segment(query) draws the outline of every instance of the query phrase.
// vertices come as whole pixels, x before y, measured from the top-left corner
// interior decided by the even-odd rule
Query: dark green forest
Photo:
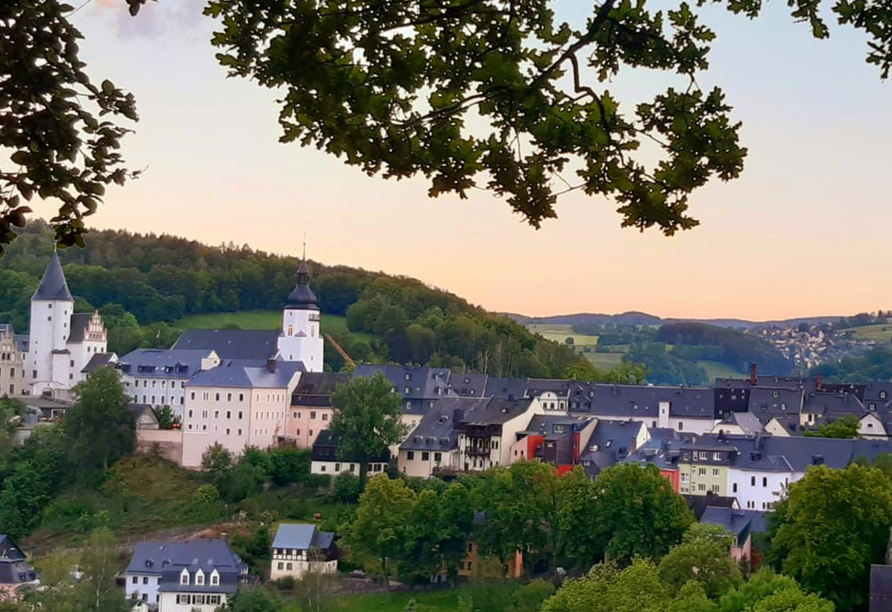
[[[109,328],[109,349],[121,354],[140,346],[170,346],[180,333],[173,324],[187,314],[280,308],[295,283],[298,260],[231,244],[216,247],[169,235],[139,234],[114,230],[92,231],[85,248],[70,248],[59,252],[78,311],[100,310]],[[566,347],[530,333],[525,327],[504,317],[493,315],[453,294],[427,286],[419,280],[343,266],[329,266],[311,260],[312,282],[323,314],[347,316],[349,330],[367,332],[373,336],[368,343],[342,332],[334,337],[355,360],[424,364],[482,371],[498,376],[563,377],[570,367],[585,359]],[[53,229],[43,221],[35,221],[22,231],[0,262],[0,321],[12,323],[17,330],[27,330],[30,298],[39,281],[53,248]],[[335,350],[326,350],[326,366],[337,371],[344,363]]]

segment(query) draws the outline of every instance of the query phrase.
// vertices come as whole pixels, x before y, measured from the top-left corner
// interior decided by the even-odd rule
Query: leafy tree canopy
[[[789,487],[787,497],[777,504],[770,525],[770,542],[767,559],[775,569],[797,580],[805,590],[818,594],[834,602],[840,611],[860,609],[866,605],[869,589],[870,564],[883,562],[892,520],[892,485],[882,470],[854,464],[843,470],[831,469],[824,466],[810,468],[806,476]]]
[[[739,127],[721,89],[700,90],[696,76],[706,70],[714,32],[700,22],[697,5],[681,2],[663,11],[628,0],[596,1],[583,22],[566,22],[556,18],[555,0],[467,0],[433,1],[348,0],[327,2],[212,0],[205,13],[221,21],[212,43],[219,48],[218,61],[232,73],[281,92],[282,141],[316,146],[371,174],[400,179],[421,174],[430,180],[430,196],[451,192],[465,197],[469,190],[482,185],[502,197],[534,227],[554,216],[558,194],[578,188],[587,194],[610,196],[618,203],[623,225],[643,229],[655,226],[668,235],[698,225],[687,212],[689,193],[713,178],[728,180],[740,175],[746,151],[737,140]],[[862,29],[871,37],[868,61],[879,65],[885,78],[892,64],[892,12],[875,3],[835,0],[836,21]],[[621,71],[656,69],[679,75],[666,91],[627,109],[606,87]],[[793,0],[792,17],[809,23],[816,38],[830,35],[817,0]],[[761,12],[760,0],[727,1],[729,11],[752,18]],[[658,162],[646,153],[649,146],[660,150]]]

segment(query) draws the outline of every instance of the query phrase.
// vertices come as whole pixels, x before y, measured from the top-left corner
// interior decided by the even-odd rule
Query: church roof
[[[35,301],[74,301],[67,284],[57,253],[53,252],[50,262],[42,278],[38,288],[32,298]]]
[[[208,351],[213,350],[222,359],[233,359],[266,360],[276,355],[278,351],[277,345],[280,330],[231,330],[191,329],[184,331],[172,349],[198,349]]]
[[[298,271],[298,280],[297,284],[287,298],[286,308],[292,309],[309,310],[319,310],[317,303],[317,298],[315,294],[309,286],[310,278],[310,272],[306,261],[303,261]]]

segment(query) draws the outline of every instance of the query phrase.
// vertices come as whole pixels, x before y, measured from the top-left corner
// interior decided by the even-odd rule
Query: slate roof
[[[83,373],[91,373],[107,365],[115,363],[116,354],[112,353],[94,353],[88,362],[81,371]]]
[[[737,546],[744,546],[747,540],[753,532],[753,518],[750,514],[743,510],[738,510],[727,507],[708,506],[700,519],[700,523],[712,524],[720,526],[729,532],[736,536]]]
[[[807,394],[802,410],[803,414],[813,414],[828,420],[834,420],[846,415],[863,416],[867,409],[855,395],[813,392]]]
[[[53,252],[48,265],[45,271],[38,287],[32,297],[32,301],[74,301],[67,284],[57,252]]]
[[[485,406],[490,400],[481,398],[448,397],[434,401],[434,406],[425,416],[400,446],[400,450],[437,451],[449,451],[457,448],[458,432],[459,424],[466,413],[479,406]]]
[[[477,405],[465,412],[461,420],[461,425],[496,425],[505,423],[524,413],[529,409],[532,399],[517,399],[513,400],[500,397],[492,397],[485,402]]]
[[[0,323],[0,334],[9,334],[14,336],[15,332],[12,324],[4,323]]]
[[[324,429],[319,431],[312,448],[312,461],[340,461],[337,458],[337,448],[339,444],[339,437],[328,429]],[[378,463],[387,462],[391,459],[389,449],[385,449],[380,456],[368,459],[370,463]],[[320,450],[332,450],[335,452],[320,452]],[[344,459],[347,462],[352,461]]]
[[[296,549],[301,550],[320,549],[324,550],[330,548],[334,538],[334,533],[319,531],[315,525],[305,524],[280,524],[271,547],[275,549]]]
[[[709,491],[706,495],[683,495],[689,507],[699,522],[708,508],[713,507],[732,510],[739,510],[739,504],[736,497],[718,495]]]
[[[354,376],[363,377],[372,377],[379,372],[386,377],[404,399],[433,399],[445,396],[450,394],[449,384],[450,370],[445,368],[393,365],[359,364],[354,372]]]
[[[568,397],[572,381],[564,379],[529,379],[527,386],[527,396],[532,397],[537,397],[542,394],[548,392],[554,393],[560,397]]]
[[[0,585],[18,585],[34,581],[38,578],[35,570],[26,561],[26,556],[21,550],[12,540],[9,536],[0,534]]]
[[[276,355],[278,351],[278,339],[280,334],[279,330],[228,330],[192,329],[184,331],[172,348],[177,349],[194,349],[207,351],[214,350],[221,359],[240,359],[265,360]]]
[[[677,417],[715,419],[715,405],[713,389],[704,387],[679,387],[639,385],[613,385],[595,384],[587,388],[592,406],[587,412],[595,415],[609,417],[650,417],[656,420],[659,416],[659,402],[670,402],[670,416]]]
[[[247,573],[248,568],[222,539],[200,539],[186,542],[141,542],[137,543],[125,574],[153,575],[161,576],[160,592],[191,592],[234,593],[238,588],[239,576]],[[190,585],[180,585],[180,574],[184,568],[190,572]],[[206,576],[204,585],[195,584],[194,575],[200,568]],[[215,568],[220,576],[220,585],[210,585],[210,575]]]
[[[869,460],[884,452],[892,452],[892,442],[887,440],[841,439],[806,437],[754,436],[725,435],[720,438],[717,434],[704,434],[695,442],[683,447],[692,450],[734,450],[730,462],[732,467],[743,470],[789,472],[804,473],[811,465],[826,465],[832,468],[846,468],[856,457],[863,457]]]
[[[228,360],[222,362],[215,368],[200,371],[184,384],[187,386],[237,388],[262,388],[277,389],[286,388],[297,373],[305,370],[302,362],[275,361],[275,371],[270,371],[267,364],[257,365],[252,361]]]
[[[525,378],[513,378],[489,377],[486,383],[485,391],[485,395],[489,397],[521,398],[526,397],[529,380]]]
[[[189,379],[200,370],[202,359],[210,354],[211,350],[203,349],[136,349],[118,360],[117,368],[129,376],[144,378],[176,378]]]
[[[734,425],[740,428],[742,433],[752,435],[762,432],[763,426],[759,418],[751,412],[731,412],[725,416],[717,426],[720,430],[723,424]]]
[[[543,435],[547,437],[553,435],[562,435],[573,432],[580,431],[593,421],[593,417],[585,416],[575,416],[548,414],[540,415],[538,414],[533,416],[530,422],[522,433],[529,435]],[[556,431],[556,427],[562,430],[564,431]]]
[[[774,376],[758,375],[756,379],[756,383],[754,386],[749,378],[716,378],[715,382],[715,386],[729,389],[738,388],[754,388],[761,387],[795,389],[804,389],[807,391],[815,391],[817,382],[816,378],[791,376]]]
[[[477,373],[451,373],[449,380],[449,387],[453,393],[461,396],[480,397],[484,397],[488,378],[487,374]]]
[[[597,447],[597,451],[607,451],[616,452],[619,459],[624,459],[635,450],[635,442],[644,427],[644,423],[631,421],[621,421],[599,420],[587,444],[583,458],[588,452],[592,452],[592,447]]]
[[[662,470],[676,470],[678,466],[678,461],[681,455],[681,447],[686,441],[681,438],[652,437],[627,457],[624,463],[636,463],[643,467],[650,463],[652,463]],[[649,430],[653,436],[653,429]]]
[[[348,381],[351,375],[345,373],[311,372],[307,372],[302,374],[292,396],[291,405],[299,406],[331,407],[331,394],[336,387]]]
[[[71,315],[71,331],[68,339],[68,343],[73,344],[78,344],[83,342],[85,338],[88,326],[93,317],[93,313],[76,313]]]

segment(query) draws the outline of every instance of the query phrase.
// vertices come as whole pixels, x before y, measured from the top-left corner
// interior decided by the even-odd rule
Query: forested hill
[[[185,315],[216,312],[280,308],[296,281],[297,260],[230,244],[216,247],[168,235],[143,235],[122,231],[91,231],[85,249],[72,248],[59,252],[71,290],[77,299],[76,309],[83,312],[98,307],[110,329],[110,348],[120,353],[139,346],[162,346],[171,344],[179,333],[174,324]],[[365,341],[343,331],[336,339],[354,359],[435,365],[484,371],[496,376],[561,376],[584,360],[569,348],[528,332],[523,326],[507,318],[494,315],[450,293],[429,287],[418,280],[343,266],[329,266],[311,260],[312,282],[323,314],[345,316],[350,330],[370,334]],[[52,251],[53,233],[47,224],[37,220],[24,229],[0,261],[0,322],[11,322],[20,332],[27,329],[30,299]],[[326,350],[326,364],[337,370],[343,363],[334,350]]]

